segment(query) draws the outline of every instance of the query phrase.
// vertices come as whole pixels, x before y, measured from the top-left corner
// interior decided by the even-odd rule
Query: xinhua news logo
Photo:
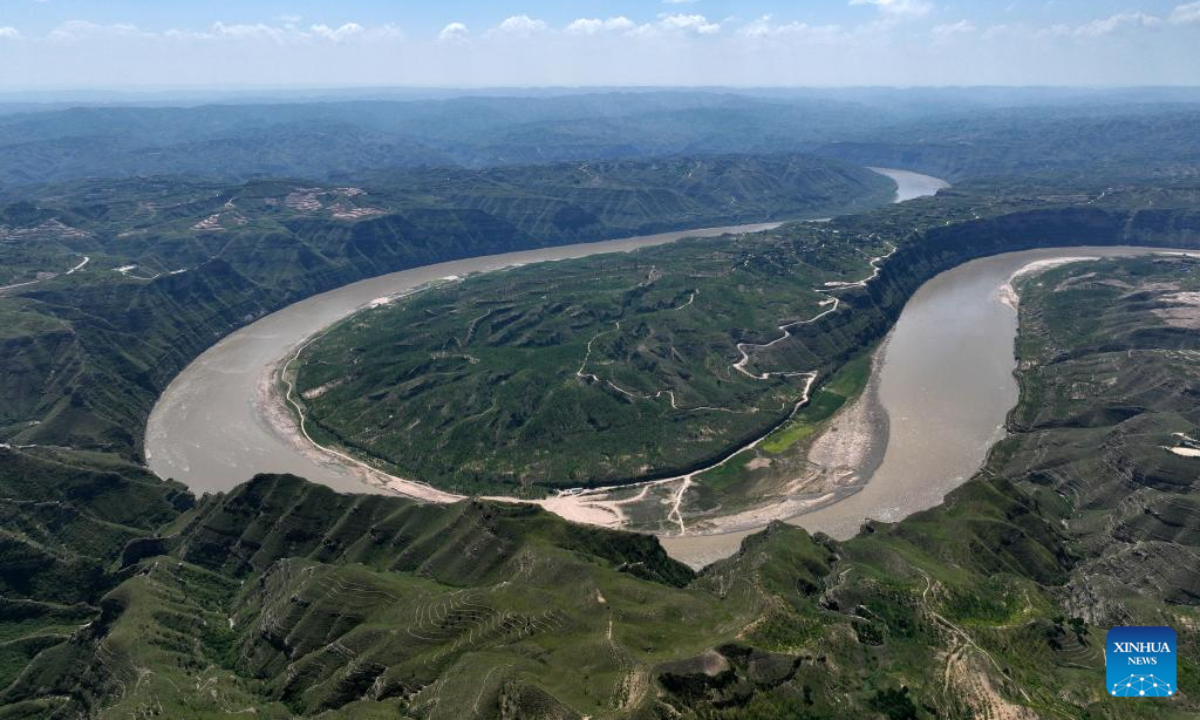
[[[1116,627],[1107,632],[1105,649],[1107,689],[1110,695],[1120,697],[1172,697],[1177,690],[1177,641],[1175,631],[1168,627]]]

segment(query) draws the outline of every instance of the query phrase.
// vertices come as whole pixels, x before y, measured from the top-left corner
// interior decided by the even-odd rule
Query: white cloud
[[[1200,64],[1195,63],[1194,30],[1200,27],[1200,0],[1171,0],[1154,14],[1133,11],[1097,14],[1057,25],[1007,15],[993,27],[950,11],[945,0],[842,0],[862,7],[841,25],[804,23],[800,14],[708,18],[705,5],[666,5],[657,0],[642,14],[568,18],[552,23],[517,14],[489,30],[454,21],[424,38],[372,43],[371,38],[401,38],[399,28],[348,21],[314,25],[314,18],[273,16],[262,23],[219,23],[168,30],[75,21],[32,35],[0,24],[0,52],[11,77],[35,77],[44,84],[211,84],[246,72],[247,81],[268,84],[335,84],[352,75],[361,83],[471,85],[772,84],[1088,84],[1200,83]],[[1122,37],[1153,37],[1155,53]]]
[[[385,23],[384,25],[373,28],[366,29],[366,36],[371,39],[399,39],[405,37],[401,28],[391,23]]]
[[[926,0],[850,0],[850,5],[869,5],[877,7],[880,12],[886,15],[894,17],[922,17],[934,9],[934,4]]]
[[[363,34],[364,30],[363,26],[352,22],[346,23],[336,28],[332,28],[322,24],[312,26],[311,31],[315,36],[335,42],[341,42]]]
[[[1162,21],[1159,17],[1138,12],[1122,12],[1081,25],[1075,29],[1074,34],[1083,37],[1097,37],[1111,34],[1120,30],[1131,27],[1138,28],[1150,28],[1162,25]]]
[[[173,29],[160,33],[140,33],[145,37],[159,37],[178,40],[211,41],[221,40],[266,43],[284,45],[320,41],[336,44],[344,44],[356,41],[392,40],[402,38],[403,34],[399,28],[390,24],[372,27],[366,27],[356,22],[347,22],[335,27],[317,23],[304,30],[290,23],[282,25],[272,25],[263,23],[241,24],[227,24],[218,20],[208,30],[200,31],[184,29]]]
[[[369,28],[353,22],[349,22],[334,28],[322,24],[311,26],[310,33],[317,38],[337,43],[342,43],[357,39],[367,41],[393,39],[399,39],[404,36],[400,28],[390,23],[375,27]]]
[[[497,26],[488,31],[488,35],[527,38],[547,31],[549,27],[544,21],[531,18],[526,15],[520,15],[507,18]]]
[[[87,21],[73,20],[62,24],[50,31],[46,39],[56,42],[72,42],[88,38],[121,36],[125,37],[148,34],[140,32],[136,26],[129,24],[99,24]]]
[[[1057,38],[1096,39],[1136,30],[1155,30],[1163,27],[1168,23],[1160,17],[1139,12],[1122,12],[1077,25],[1056,24],[1045,26],[1038,26],[1023,24],[1000,24],[989,27],[983,33],[984,39],[993,40],[1007,38],[1042,40]],[[1200,2],[1196,2],[1197,10],[1200,11]],[[1179,22],[1172,18],[1170,22],[1174,23]]]
[[[943,39],[947,39],[958,36],[970,34],[975,32],[976,28],[970,21],[964,19],[954,23],[942,24],[933,27],[931,31],[936,38]]]
[[[689,4],[697,2],[699,0],[662,0],[663,4],[676,5],[685,4]]]
[[[794,40],[818,42],[830,42],[845,34],[841,27],[837,25],[820,25],[816,26],[801,22],[793,22],[777,24],[773,23],[770,15],[766,15],[745,25],[737,32],[741,36],[754,39],[763,39],[786,38]]]
[[[1174,24],[1187,24],[1200,23],[1200,1],[1177,5],[1172,11],[1169,17],[1170,22]]]
[[[470,34],[469,27],[460,22],[453,22],[446,25],[441,31],[438,36],[438,40],[442,42],[465,42],[469,40]]]
[[[664,30],[690,32],[702,35],[711,35],[719,32],[721,28],[719,23],[709,22],[705,16],[697,14],[688,15],[678,14],[661,17],[659,24]]]
[[[609,18],[604,20],[596,18],[580,18],[570,23],[565,29],[566,33],[581,35],[594,35],[602,33],[627,33],[638,27],[636,23],[623,16]]]
[[[285,42],[290,38],[297,39],[303,36],[303,32],[289,26],[282,27],[269,25],[263,23],[249,24],[227,24],[219,21],[214,23],[208,33],[195,33],[194,36],[200,38],[213,37],[240,40],[269,41],[281,44]]]

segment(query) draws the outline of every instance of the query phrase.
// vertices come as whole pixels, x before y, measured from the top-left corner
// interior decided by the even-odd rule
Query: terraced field
[[[995,472],[1052,489],[1058,502],[1067,502],[1077,510],[1066,524],[1081,556],[1088,558],[1067,590],[1070,605],[1085,617],[1134,615],[1140,593],[1160,594],[1170,602],[1194,604],[1200,596],[1200,556],[1196,545],[1200,508],[1196,498],[1200,459],[1193,451],[1200,428],[1200,409],[1195,400],[1200,388],[1200,262],[1191,258],[1143,258],[1080,263],[1048,272],[1024,284],[1018,353],[1026,369],[1019,376],[1023,400],[1010,418],[1017,435],[997,448],[990,466]]]

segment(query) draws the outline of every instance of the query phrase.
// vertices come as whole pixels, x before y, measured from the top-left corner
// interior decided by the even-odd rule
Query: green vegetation
[[[765,451],[777,454],[783,452],[796,443],[806,440],[814,435],[822,423],[829,419],[844,406],[858,397],[865,388],[871,374],[872,362],[871,353],[864,353],[842,366],[829,380],[818,387],[809,403],[804,406],[786,423],[766,438],[761,446]]]
[[[825,223],[790,226],[786,232],[704,240],[486,274],[352,317],[308,347],[297,370],[297,388],[313,424],[345,446],[389,461],[399,474],[459,490],[524,494],[556,487],[603,484],[679,473],[703,464],[781,422],[799,400],[807,381],[795,371],[823,370],[849,351],[850,340],[814,341],[799,357],[764,348],[739,371],[737,342],[766,344],[779,334],[777,324],[807,319],[831,307],[829,295],[817,291],[829,282],[853,282],[871,274],[867,256],[887,254],[885,243],[868,243]]]

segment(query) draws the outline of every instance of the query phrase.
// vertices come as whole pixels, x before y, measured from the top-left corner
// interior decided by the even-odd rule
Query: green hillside
[[[808,378],[781,374],[764,381],[753,376],[827,367],[844,348],[835,341],[812,349],[808,364],[786,364],[755,356],[742,372],[733,366],[739,357],[736,342],[765,343],[779,335],[776,325],[809,317],[827,308],[831,296],[817,291],[828,282],[858,280],[870,274],[869,256],[889,253],[887,242],[845,235],[834,226],[814,223],[779,233],[698,241],[489,274],[430,291],[401,304],[356,315],[313,344],[301,358],[296,389],[316,427],[343,444],[389,461],[402,474],[456,489],[526,493],[549,487],[593,485],[679,472],[698,465],[783,420],[801,394]]]
[[[871,524],[859,538],[841,544],[780,524],[748,539],[738,555],[695,574],[667,558],[652,538],[574,526],[534,508],[473,502],[426,507],[398,499],[339,495],[295,478],[268,475],[194,505],[176,489],[94,456],[41,449],[0,450],[2,494],[56,507],[53,518],[76,516],[72,531],[45,536],[33,521],[6,534],[2,711],[5,717],[211,717],[251,710],[259,717],[413,717],[861,718],[1008,717],[1182,718],[1198,713],[1196,566],[1195,459],[1169,450],[1189,446],[1200,419],[1188,399],[1198,385],[1195,294],[1200,288],[1195,259],[1106,260],[1057,268],[1024,284],[1019,349],[1022,402],[1013,414],[1012,435],[996,448],[983,471],[938,507],[893,525]],[[1170,701],[1132,702],[1107,696],[1103,687],[1102,632],[1113,624],[1168,624],[1180,633],[1180,693]]]
[[[1171,182],[1183,178],[1195,178],[1200,155],[1200,140],[1192,130],[1200,119],[1196,107],[1182,104],[1160,106],[1153,109],[1135,103],[1120,106],[1064,108],[1056,107],[994,110],[986,113],[960,112],[941,117],[898,123],[883,130],[828,144],[814,152],[869,165],[909,168],[955,181],[981,178],[1050,177],[1076,182],[1106,177],[1116,182],[1135,180]]]
[[[837,138],[849,129],[873,128],[895,114],[878,101],[869,113],[864,103],[833,98],[765,97],[722,91],[611,92],[549,94],[544,97],[497,96],[391,99],[330,99],[315,102],[229,103],[174,107],[111,106],[52,108],[31,107],[0,115],[0,185],[32,185],[94,177],[117,178],[165,175],[199,177],[228,181],[267,177],[304,177],[310,182],[335,180],[389,168],[519,165],[564,161],[664,157],[685,154],[758,153],[794,153]]]

